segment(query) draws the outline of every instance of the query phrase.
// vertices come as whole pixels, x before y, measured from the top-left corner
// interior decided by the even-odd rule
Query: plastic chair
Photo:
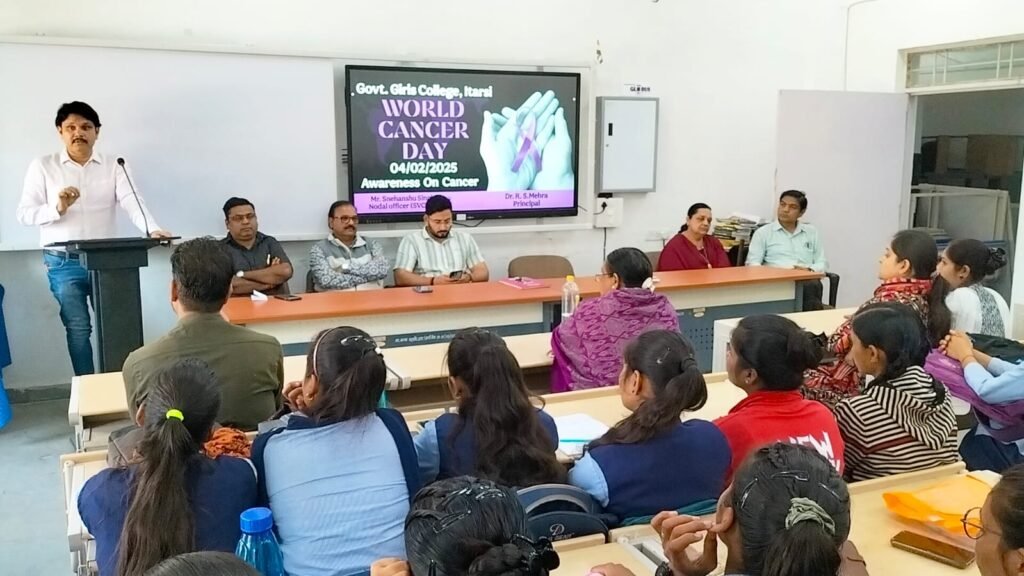
[[[508,264],[508,276],[513,278],[518,277],[541,278],[563,278],[570,275],[574,275],[574,270],[570,261],[562,256],[550,255],[519,256]]]

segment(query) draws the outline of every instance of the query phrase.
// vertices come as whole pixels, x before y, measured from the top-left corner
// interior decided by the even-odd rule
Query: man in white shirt
[[[453,213],[451,201],[446,196],[436,195],[428,199],[425,206],[424,229],[403,237],[398,250],[394,270],[396,286],[416,286],[479,282],[488,282],[489,271],[480,250],[472,236],[453,230]]]
[[[129,183],[126,166],[119,165],[115,158],[93,152],[101,124],[98,115],[89,104],[75,101],[61,105],[55,120],[56,129],[64,144],[64,151],[32,160],[26,175],[23,191],[17,210],[17,218],[23,225],[40,227],[40,241],[43,246],[54,242],[117,237],[116,206],[120,206],[140,230],[150,229],[152,238],[164,238],[172,235],[160,229],[140,199],[137,203]],[[94,368],[88,300],[91,291],[88,273],[81,265],[77,255],[59,249],[44,249],[44,263],[47,268],[50,289],[60,306],[60,316],[66,330],[67,342],[75,375],[94,373]]]

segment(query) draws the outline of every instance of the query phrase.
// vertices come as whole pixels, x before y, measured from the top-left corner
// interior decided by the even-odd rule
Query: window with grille
[[[907,88],[924,88],[962,84],[993,83],[1024,80],[1024,40],[1019,41],[1003,42],[920,52],[908,53]]]

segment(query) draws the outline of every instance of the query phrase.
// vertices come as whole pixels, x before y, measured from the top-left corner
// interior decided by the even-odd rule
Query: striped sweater
[[[856,481],[924,469],[955,462],[959,459],[957,448],[956,423],[949,396],[943,387],[939,384],[919,366],[913,366],[900,376],[884,383],[869,385],[861,395],[840,401],[835,408],[836,419],[845,442],[846,475],[851,481]]]

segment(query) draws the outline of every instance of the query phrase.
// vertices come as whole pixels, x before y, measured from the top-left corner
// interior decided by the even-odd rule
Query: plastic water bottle
[[[566,319],[572,316],[576,310],[580,299],[580,294],[578,285],[576,284],[574,276],[570,275],[566,277],[562,292],[562,318]]]
[[[258,570],[262,576],[286,576],[281,549],[273,531],[273,518],[270,508],[252,508],[243,512],[240,516],[240,524],[242,535],[236,548],[236,555],[248,564]]]

